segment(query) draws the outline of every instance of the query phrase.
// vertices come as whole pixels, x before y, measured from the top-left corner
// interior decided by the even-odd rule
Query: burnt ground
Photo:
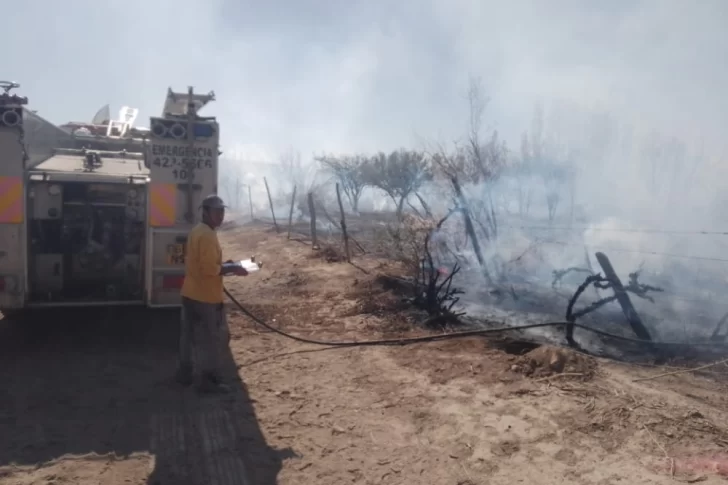
[[[476,337],[399,347],[327,348],[288,340],[252,323],[235,308],[230,307],[231,350],[227,360],[235,393],[226,397],[200,397],[169,382],[174,370],[177,333],[177,312],[136,309],[48,312],[27,322],[0,321],[0,484],[286,484],[461,484],[563,483],[584,484],[722,482],[721,473],[728,475],[728,369],[724,364],[704,371],[635,382],[636,378],[656,375],[673,369],[620,364],[553,347]],[[255,253],[265,264],[262,272],[228,281],[228,287],[247,308],[287,332],[321,340],[388,338],[429,334],[415,324],[420,319],[382,275],[396,275],[402,270],[388,260],[359,256],[355,266],[340,262],[334,247],[315,252],[301,239],[294,242],[264,226],[230,226],[221,235],[226,255],[245,257]]]

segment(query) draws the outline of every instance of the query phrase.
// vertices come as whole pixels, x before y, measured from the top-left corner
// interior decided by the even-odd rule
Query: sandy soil
[[[230,307],[231,351],[227,361],[235,391],[231,396],[202,398],[169,382],[175,365],[176,313],[137,309],[49,312],[26,323],[0,321],[0,484],[163,484],[409,484],[456,485],[534,483],[611,484],[722,483],[721,474],[728,475],[727,367],[638,382],[633,379],[665,372],[664,368],[639,367],[598,360],[561,349],[528,346],[478,337],[400,347],[328,348],[290,341],[253,324],[235,308]],[[354,265],[335,261],[336,251],[314,251],[303,241],[291,241],[264,226],[228,228],[221,237],[230,257],[256,254],[265,264],[263,272],[229,281],[229,289],[252,311],[288,332],[321,340],[345,340],[422,335],[408,306],[382,282],[381,274],[397,274],[396,264],[361,256]]]

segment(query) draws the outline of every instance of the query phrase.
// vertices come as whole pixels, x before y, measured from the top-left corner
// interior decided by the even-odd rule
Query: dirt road
[[[50,312],[26,327],[6,321],[0,330],[0,484],[220,484],[409,484],[455,485],[532,483],[615,484],[656,484],[692,481],[720,484],[728,438],[725,365],[699,375],[687,374],[633,383],[636,377],[654,375],[665,370],[625,366],[548,348],[509,347],[480,338],[398,347],[321,348],[286,340],[250,323],[236,308],[230,308],[232,343],[228,362],[235,390],[231,396],[202,398],[169,382],[175,365],[176,313],[135,310]],[[397,269],[388,262],[360,257],[357,266],[325,260],[303,243],[287,240],[264,227],[237,227],[222,233],[226,255],[235,256],[258,255],[266,264],[263,272],[229,282],[229,288],[247,307],[288,332],[326,340],[364,339],[415,334],[409,309],[377,277]]]

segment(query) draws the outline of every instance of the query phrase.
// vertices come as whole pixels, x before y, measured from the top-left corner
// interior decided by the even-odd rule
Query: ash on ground
[[[716,359],[728,354],[728,345],[721,342],[710,342],[711,334],[719,319],[720,310],[707,311],[703,302],[680,301],[678,308],[671,296],[663,293],[654,293],[652,302],[630,295],[631,300],[659,351],[647,344],[623,339],[637,339],[618,303],[612,302],[578,319],[576,323],[617,336],[613,337],[599,335],[582,328],[575,328],[574,338],[580,349],[593,355],[624,361],[637,362],[651,362],[666,358],[682,358],[688,360]],[[484,288],[463,295],[457,309],[467,313],[463,320],[469,324],[481,328],[516,327],[549,322],[560,322],[563,324],[509,332],[511,337],[541,344],[568,347],[565,335],[566,308],[578,285],[565,283],[556,288],[549,287],[545,282],[514,278],[512,283],[503,284],[495,289]],[[575,308],[580,309],[599,299],[613,294],[611,289],[596,291],[590,287],[576,303]]]

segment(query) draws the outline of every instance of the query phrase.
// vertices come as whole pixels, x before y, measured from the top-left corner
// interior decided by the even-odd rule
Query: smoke
[[[105,103],[139,107],[139,121],[160,113],[167,87],[216,91],[218,101],[203,112],[217,116],[221,124],[223,150],[229,157],[220,181],[242,177],[250,188],[256,211],[266,211],[267,196],[261,179],[266,175],[274,191],[292,184],[279,169],[282,156],[293,146],[307,164],[315,153],[350,153],[382,151],[461,139],[469,127],[465,94],[470,76],[480,77],[490,98],[485,123],[507,141],[513,159],[519,158],[522,132],[534,133],[534,105],[544,107],[539,138],[548,149],[549,159],[575,168],[570,183],[545,183],[543,173],[507,174],[490,187],[469,188],[472,200],[481,201],[476,193],[491,193],[501,225],[498,238],[485,245],[490,257],[507,262],[531,248],[519,261],[544,283],[548,283],[552,269],[585,264],[584,251],[605,250],[622,276],[642,266],[644,279],[653,276],[685,299],[721,293],[725,263],[691,258],[724,259],[725,237],[686,233],[720,229],[726,221],[724,192],[726,143],[723,132],[728,123],[728,99],[723,93],[728,81],[728,4],[722,1],[640,0],[626,2],[433,0],[323,2],[318,0],[264,2],[211,0],[203,4],[189,0],[127,1],[15,2],[0,0],[8,42],[3,49],[3,77],[20,81],[33,109],[52,121],[87,120]],[[381,206],[377,193],[367,189],[362,199],[364,206]],[[559,195],[555,218],[549,222],[547,195]],[[528,214],[518,212],[528,194]]]
[[[728,100],[719,95],[728,80],[724,26],[728,7],[718,0],[689,4],[677,0],[617,2],[601,5],[565,0],[545,3],[534,0],[508,2],[461,0],[348,2],[338,5],[314,0],[259,3],[213,0],[202,5],[188,0],[131,1],[120,4],[77,0],[65,5],[2,1],[8,38],[24,40],[3,49],[3,75],[20,81],[34,108],[52,120],[87,119],[105,103],[140,107],[140,120],[160,112],[167,86],[182,90],[191,83],[200,91],[215,90],[219,100],[207,110],[220,118],[225,148],[263,153],[273,160],[284,147],[293,145],[307,157],[313,152],[387,150],[414,144],[418,137],[452,139],[461,135],[465,122],[460,106],[469,74],[482,76],[491,99],[490,119],[516,147],[520,133],[529,121],[535,101],[561,99],[586,107],[605,107],[626,121],[649,125],[664,133],[685,133],[687,140],[706,139],[706,146],[721,142],[728,111]]]
[[[603,273],[593,256],[596,251],[606,252],[625,285],[631,272],[639,272],[641,282],[660,287],[665,291],[652,294],[654,302],[632,296],[635,305],[655,337],[664,340],[691,340],[708,337],[716,323],[728,309],[728,303],[722,297],[727,263],[725,234],[721,234],[723,191],[718,181],[725,177],[724,168],[701,147],[673,137],[661,137],[623,129],[618,120],[603,113],[572,111],[571,116],[597,117],[603,120],[595,130],[568,131],[545,123],[546,140],[558,139],[559,143],[545,142],[540,156],[531,156],[530,165],[523,167],[525,154],[510,161],[517,169],[507,169],[500,178],[485,185],[465,187],[474,220],[483,219],[474,208],[485,205],[494,209],[498,223],[498,235],[486,237],[484,231],[479,232],[488,267],[503,288],[510,288],[512,301],[504,301],[502,291],[494,298],[482,275],[482,270],[470,248],[465,255],[468,271],[459,283],[467,290],[462,302],[473,317],[492,317],[506,308],[528,315],[536,310],[545,318],[563,318],[568,297],[587,274],[581,271],[589,268]],[[599,313],[605,323],[625,322],[616,303]],[[554,272],[570,268],[579,268],[559,280],[553,290]],[[553,177],[553,164],[570,168],[563,178]],[[588,291],[579,305],[585,306],[600,297]],[[558,195],[553,214],[549,210],[549,199]],[[453,234],[459,230],[450,226],[442,232]],[[523,204],[524,193],[528,195],[529,203]]]

